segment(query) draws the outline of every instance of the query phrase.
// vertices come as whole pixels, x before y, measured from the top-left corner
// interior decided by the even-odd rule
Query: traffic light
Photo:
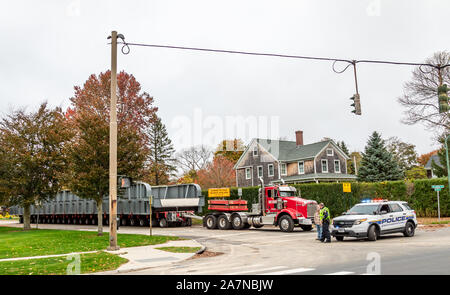
[[[357,115],[361,115],[361,109],[360,98],[359,94],[355,94],[354,96],[350,98],[350,99],[354,101],[351,105],[353,108],[354,106],[354,110],[352,110],[352,113],[355,113]]]
[[[448,111],[449,111],[450,107],[449,106],[449,99],[447,94],[448,90],[448,88],[446,84],[444,84],[438,87],[439,110],[439,113],[444,113]]]

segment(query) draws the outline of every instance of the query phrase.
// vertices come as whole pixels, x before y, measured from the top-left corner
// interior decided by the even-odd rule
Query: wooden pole
[[[117,86],[117,32],[112,30],[111,39],[111,90],[110,113],[110,138],[109,143],[110,145],[109,150],[110,154],[109,163],[109,177],[110,175],[109,188],[110,195],[109,202],[109,214],[110,236],[109,234],[110,244],[107,250],[114,251],[119,249],[117,242],[117,112],[116,108],[117,104],[116,90]]]

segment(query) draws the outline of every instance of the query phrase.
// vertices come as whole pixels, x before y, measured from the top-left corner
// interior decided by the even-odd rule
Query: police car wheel
[[[405,237],[410,237],[414,236],[415,230],[414,224],[411,222],[407,222],[405,228],[404,232],[403,233]]]
[[[368,231],[368,240],[371,241],[376,241],[377,239],[377,233],[376,226],[372,225],[372,227],[371,225]]]

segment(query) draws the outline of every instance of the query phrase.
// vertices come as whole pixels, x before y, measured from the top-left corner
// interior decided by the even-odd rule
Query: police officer
[[[319,213],[320,219],[320,220],[322,223],[322,233],[321,242],[331,243],[331,237],[329,229],[330,219],[331,221],[329,209],[326,207],[325,207],[323,203],[321,203],[319,204],[320,210],[320,215]]]

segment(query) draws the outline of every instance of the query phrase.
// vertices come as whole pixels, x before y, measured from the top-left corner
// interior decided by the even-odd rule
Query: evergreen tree
[[[344,141],[339,141],[338,140],[337,145],[347,156],[350,156],[350,153],[347,146],[346,145]]]
[[[393,158],[392,154],[387,151],[384,140],[381,137],[375,130],[369,139],[362,157],[361,166],[358,172],[358,179],[361,181],[373,182],[391,180],[398,180],[403,177],[402,172],[397,163]]]
[[[150,184],[155,185],[166,184],[169,182],[169,178],[173,175],[176,169],[174,165],[174,160],[173,156],[174,152],[173,144],[168,136],[165,125],[161,121],[160,117],[156,117],[155,122],[150,127],[147,132],[149,144],[148,145],[149,153],[146,179]]]
[[[446,158],[445,141],[446,135],[444,134],[439,138],[439,142],[442,144],[442,148],[439,150],[437,154],[439,159],[439,163],[436,163],[433,159],[431,165],[433,170],[433,174],[434,174],[438,177],[443,177],[448,175],[448,173],[446,165]]]

